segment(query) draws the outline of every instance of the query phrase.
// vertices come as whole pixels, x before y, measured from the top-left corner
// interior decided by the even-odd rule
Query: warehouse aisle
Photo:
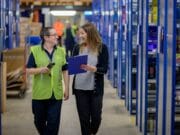
[[[105,88],[104,103],[102,121],[101,127],[100,127],[98,135],[137,135],[141,134],[137,132],[137,128],[134,125],[130,117],[123,104],[123,101],[119,99],[116,95],[116,90],[111,87],[108,80],[105,80]],[[29,90],[26,95],[27,96],[23,99],[13,98],[8,98],[7,103],[7,112],[3,114],[2,115],[2,127],[3,135],[37,135],[33,122],[33,118],[31,110],[31,90]],[[80,126],[76,109],[74,96],[70,94],[70,99],[67,101],[63,103],[60,132],[59,135],[80,135]]]

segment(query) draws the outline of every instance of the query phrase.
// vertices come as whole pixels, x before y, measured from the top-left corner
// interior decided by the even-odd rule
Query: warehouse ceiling
[[[37,6],[61,6],[65,5],[68,6],[66,5],[70,6],[68,5],[73,6],[90,6],[92,1],[93,0],[20,0],[20,5],[23,6],[28,6],[32,5]]]

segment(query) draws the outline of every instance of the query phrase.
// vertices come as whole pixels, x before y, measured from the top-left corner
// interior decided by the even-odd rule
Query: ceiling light
[[[49,12],[54,16],[75,16],[76,15],[76,11],[72,10],[67,11],[65,10],[53,10]]]
[[[92,15],[92,11],[86,11],[85,10],[84,15],[88,16]]]

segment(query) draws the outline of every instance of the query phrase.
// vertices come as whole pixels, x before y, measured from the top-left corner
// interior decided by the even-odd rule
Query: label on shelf
[[[155,128],[155,120],[153,119],[149,119],[147,125],[147,131],[150,132],[149,134],[154,132]]]
[[[148,79],[148,83],[156,83],[156,79]]]
[[[180,62],[180,53],[176,54],[176,62],[179,66]]]
[[[180,28],[180,24],[177,24],[177,28]]]
[[[109,23],[109,27],[108,36],[111,37],[111,25]]]
[[[180,90],[180,85],[176,85],[176,90]],[[176,95],[177,93],[180,97],[180,91],[176,92]]]
[[[0,32],[3,32],[5,30],[2,28],[0,28]]]
[[[148,113],[155,113],[156,112],[156,108],[150,107],[152,108],[148,108]]]
[[[156,51],[148,51],[148,55],[156,55]]]
[[[114,34],[114,38],[115,40],[118,39],[118,32],[115,32]]]
[[[136,73],[137,72],[136,68],[132,68],[132,73]]]

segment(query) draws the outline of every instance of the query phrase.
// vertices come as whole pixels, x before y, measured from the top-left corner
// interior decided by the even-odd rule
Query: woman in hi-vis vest
[[[61,111],[62,99],[67,100],[69,97],[69,86],[67,67],[66,60],[66,56],[65,52],[62,47],[57,46],[58,41],[57,40],[58,37],[56,32],[54,28],[50,27],[47,27],[42,29],[41,34],[42,41],[41,45],[39,45],[31,47],[31,52],[28,61],[26,70],[28,74],[32,74],[33,75],[32,98],[32,111],[34,115],[34,123],[40,135],[58,135],[59,126],[60,122]],[[63,89],[62,80],[62,76],[64,80],[64,91]]]

